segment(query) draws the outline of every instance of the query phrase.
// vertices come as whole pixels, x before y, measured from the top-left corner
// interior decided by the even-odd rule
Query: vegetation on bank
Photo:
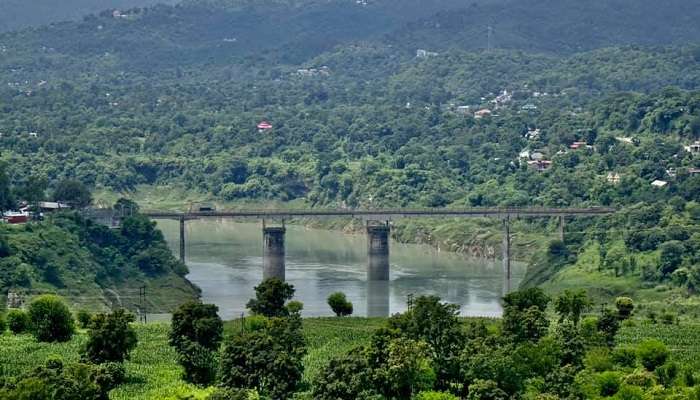
[[[59,184],[55,192],[61,200],[70,198],[78,200],[73,205],[79,210],[49,213],[40,218],[38,213],[31,214],[37,219],[25,224],[0,224],[0,297],[4,300],[10,292],[14,297],[13,303],[19,298],[26,300],[43,293],[58,293],[70,299],[74,307],[95,310],[122,307],[132,310],[141,309],[145,312],[160,312],[172,310],[184,301],[199,297],[198,289],[185,279],[187,267],[172,255],[161,233],[150,220],[136,213],[122,220],[118,229],[112,229],[83,215],[79,209],[90,203],[90,194],[75,181]],[[45,185],[11,186],[7,179],[0,179],[0,199],[3,203],[0,210],[16,209],[17,204],[13,198],[27,198],[28,193],[34,193],[30,205],[44,199]],[[146,287],[146,298],[139,297],[139,289]],[[114,205],[117,210],[125,204],[123,200]],[[0,166],[0,175],[5,177],[4,166]]]
[[[549,310],[551,317],[536,311],[549,300],[538,291],[512,293],[505,299],[506,313],[502,321],[454,317],[450,305],[439,305],[432,297],[418,298],[409,312],[389,318],[315,318],[300,320],[299,331],[305,354],[301,360],[297,399],[314,398],[354,399],[368,395],[376,388],[372,374],[380,374],[388,392],[371,398],[392,398],[394,390],[407,390],[400,398],[437,398],[506,398],[514,390],[523,398],[538,398],[537,393],[558,393],[559,398],[602,398],[627,399],[694,398],[700,346],[700,326],[692,318],[670,319],[659,316],[653,319],[636,309],[629,299],[620,299],[616,311],[591,312],[585,296],[573,292],[557,297]],[[205,331],[201,321],[216,321],[205,308],[183,307],[177,331],[166,324],[132,324],[137,342],[124,361],[124,381],[109,393],[109,398],[138,400],[223,399],[239,398],[242,392],[186,383],[189,375],[180,365],[183,361],[176,338]],[[67,383],[89,348],[103,348],[120,337],[129,339],[122,345],[107,348],[130,348],[129,333],[115,334],[115,329],[101,331],[101,326],[124,326],[120,316],[107,316],[107,320],[94,319],[88,330],[79,329],[68,342],[40,343],[31,334],[6,332],[0,336],[0,387],[44,364],[50,370],[60,365]],[[268,347],[257,350],[253,340],[279,322],[291,329],[282,319],[295,318],[294,311],[282,317],[251,317],[225,323],[221,363],[229,368],[220,372],[225,377],[242,358],[277,350]],[[388,355],[391,363],[408,362],[400,370],[381,372],[382,354]],[[400,349],[409,350],[410,357],[401,362]],[[280,340],[294,332],[285,330],[276,336]],[[253,386],[264,395],[270,386]],[[240,338],[247,338],[243,347],[233,346]],[[112,337],[107,342],[93,339],[104,337],[100,331]],[[364,354],[374,354],[380,358],[363,360]],[[448,384],[454,372],[458,380]],[[463,350],[459,344],[462,340],[468,346]],[[564,391],[573,397],[561,397]],[[458,369],[444,368],[452,364]]]

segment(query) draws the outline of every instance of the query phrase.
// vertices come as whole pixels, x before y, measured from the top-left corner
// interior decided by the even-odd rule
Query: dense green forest
[[[602,290],[610,296],[647,288],[660,294],[667,289],[679,296],[696,289],[698,200],[700,196],[700,159],[692,146],[700,137],[700,34],[696,23],[698,7],[684,1],[662,6],[650,1],[578,2],[569,1],[531,2],[485,1],[467,5],[454,1],[281,1],[258,3],[242,1],[190,1],[177,5],[99,13],[79,21],[0,34],[0,150],[16,186],[43,177],[54,183],[71,177],[99,191],[131,194],[145,187],[160,187],[221,201],[296,201],[313,207],[612,206],[623,209],[618,216],[596,221],[571,221],[566,242],[539,245],[525,284],[538,284],[581,272],[594,288],[604,282],[620,282]],[[437,228],[430,224],[396,228],[397,235],[409,241],[413,232]],[[451,223],[434,239],[464,243],[468,238],[439,235],[459,231],[459,223]],[[547,231],[547,221],[529,224],[529,231]],[[271,122],[272,130],[256,129],[262,119]],[[641,245],[634,234],[654,236]]]

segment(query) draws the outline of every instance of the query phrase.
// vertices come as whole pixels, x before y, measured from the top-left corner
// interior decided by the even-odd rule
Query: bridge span
[[[141,213],[151,219],[172,219],[180,221],[180,260],[185,262],[185,221],[206,218],[254,219],[262,221],[263,241],[263,279],[275,277],[285,280],[285,221],[296,219],[354,218],[365,221],[368,247],[368,265],[367,276],[368,280],[389,280],[389,250],[391,221],[406,218],[493,218],[502,220],[504,235],[502,249],[503,270],[506,282],[506,290],[510,290],[511,274],[511,233],[510,220],[523,218],[555,217],[559,219],[559,237],[563,242],[566,218],[603,216],[615,213],[617,209],[600,207],[578,208],[560,208],[515,207],[511,208],[417,209],[307,209],[303,210],[285,209],[246,209],[226,211],[205,211],[185,212],[163,211],[146,211]],[[275,222],[275,226],[268,225],[269,220]]]

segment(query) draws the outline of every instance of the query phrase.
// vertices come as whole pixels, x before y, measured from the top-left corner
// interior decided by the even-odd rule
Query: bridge
[[[559,219],[559,239],[564,240],[565,221],[567,217],[592,217],[612,214],[617,211],[612,208],[593,207],[587,208],[546,208],[525,207],[521,208],[474,208],[452,209],[310,209],[302,210],[276,209],[216,211],[212,210],[189,212],[147,211],[141,213],[151,219],[171,219],[180,221],[179,240],[180,260],[185,262],[185,221],[206,218],[254,219],[262,221],[263,239],[263,279],[275,277],[285,280],[285,221],[294,219],[349,218],[365,220],[368,246],[368,264],[367,277],[369,281],[389,281],[389,237],[392,221],[407,218],[493,218],[502,220],[503,234],[502,259],[507,291],[510,289],[511,275],[511,239],[510,220],[521,218],[554,217]],[[277,221],[276,226],[269,226],[267,221]]]

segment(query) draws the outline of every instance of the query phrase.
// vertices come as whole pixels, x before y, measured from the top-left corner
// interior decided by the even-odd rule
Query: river
[[[304,303],[303,316],[328,316],[333,315],[326,302],[328,295],[341,290],[354,305],[355,316],[385,316],[406,310],[409,296],[433,294],[448,302],[460,305],[460,313],[465,316],[500,316],[502,309],[499,301],[503,294],[504,282],[501,262],[467,258],[460,254],[441,252],[427,245],[391,243],[391,278],[389,282],[366,282],[367,249],[365,236],[345,234],[340,232],[305,228],[301,226],[287,226],[286,243],[286,279],[296,290],[295,299]],[[222,319],[232,319],[246,312],[245,305],[254,294],[254,288],[262,279],[262,231],[260,223],[243,223],[226,220],[205,219],[186,222],[186,262],[190,271],[187,278],[202,289],[202,301],[218,305]],[[175,221],[159,221],[158,225],[176,256],[179,250],[179,224]],[[513,287],[517,287],[525,271],[523,263],[513,263]]]

